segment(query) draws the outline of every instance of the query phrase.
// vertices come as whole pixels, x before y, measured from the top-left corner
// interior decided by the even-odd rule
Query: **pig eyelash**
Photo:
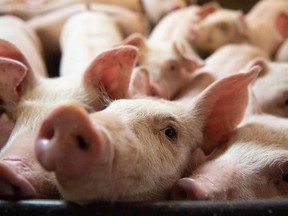
[[[170,126],[167,127],[161,130],[164,131],[165,136],[170,140],[174,142],[177,140],[177,133],[176,129]]]
[[[282,175],[282,180],[286,182],[288,182],[288,173],[286,173]]]

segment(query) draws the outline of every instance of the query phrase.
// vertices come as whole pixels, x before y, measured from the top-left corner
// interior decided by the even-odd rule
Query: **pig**
[[[208,157],[207,161],[201,164],[190,176],[177,180],[173,186],[171,191],[170,198],[174,200],[242,200],[283,198],[288,196],[287,179],[288,138],[287,134],[288,124],[288,119],[262,113],[251,115],[244,120],[231,135],[227,142],[220,146]]]
[[[231,75],[214,83],[189,104],[184,104],[180,102],[153,98],[123,99],[115,100],[106,108],[100,111],[88,114],[85,110],[74,105],[68,104],[59,106],[50,112],[42,122],[35,144],[35,150],[38,161],[46,170],[54,172],[58,187],[64,199],[83,205],[98,200],[121,201],[151,201],[167,199],[169,190],[174,182],[181,176],[185,175],[190,169],[193,152],[199,147],[206,154],[210,154],[216,146],[224,140],[241,120],[244,113],[248,97],[248,86],[255,78],[259,71],[259,67],[254,67],[250,71]]]
[[[239,43],[247,40],[247,29],[242,11],[237,11],[229,9],[223,9],[217,3],[207,3],[201,6],[193,5],[177,10],[166,15],[155,27],[152,31],[148,39],[155,42],[157,41],[170,40],[178,40],[179,38],[183,38],[189,42],[194,49],[203,57],[207,57],[218,48],[229,43]]]
[[[60,44],[59,44],[61,32],[65,22],[72,16],[79,13],[89,10],[90,11],[102,12],[106,13],[111,16],[118,25],[124,38],[133,33],[138,32],[144,34],[148,34],[149,26],[144,19],[143,16],[135,12],[122,7],[115,5],[90,3],[89,5],[78,3],[62,8],[56,9],[52,11],[37,16],[27,21],[27,25],[34,29],[38,35],[45,49],[46,56],[51,57],[55,56],[60,54]]]
[[[62,52],[61,60],[60,65],[60,75],[63,76],[77,73],[82,72],[88,67],[97,55],[110,48],[121,43],[123,39],[118,26],[108,14],[85,11],[74,15],[67,20],[62,30],[61,35],[61,41],[60,41]]]
[[[274,115],[287,118],[288,116],[288,78],[287,80],[288,63],[266,62],[266,71],[264,76],[259,76],[253,85],[253,91],[256,98],[258,102],[258,105],[264,113],[268,113]]]
[[[288,2],[285,0],[261,0],[246,14],[245,18],[248,28],[248,35],[250,43],[254,44],[264,50],[269,55],[272,57],[283,41],[287,38],[288,34]]]
[[[239,44],[228,44],[223,46],[218,49],[211,55],[205,60],[205,65],[197,70],[210,73],[215,79],[220,79],[232,73],[239,71],[248,65],[249,62],[250,66],[253,63],[263,67],[263,73],[267,66],[266,62],[270,61],[269,55],[257,46],[247,43],[243,43]]]
[[[141,76],[144,80],[148,80],[147,91],[145,91],[145,95],[149,95],[167,99],[173,99],[178,92],[187,81],[187,77],[199,67],[203,65],[203,61],[193,49],[189,45],[185,40],[169,41],[155,42],[148,40],[141,34],[135,33],[126,38],[122,43],[125,45],[133,45],[139,48],[139,53],[137,63],[142,68],[134,73],[140,73],[140,75],[134,75],[139,77]]]
[[[60,0],[62,1],[56,0],[51,0],[35,1],[30,3],[29,0],[25,0],[23,1],[18,1],[4,2],[0,4],[0,9],[1,7],[0,13],[5,14],[11,14],[19,17],[25,20],[28,20],[38,15],[44,14],[51,11],[68,6],[79,3],[83,3],[87,4],[92,3],[102,3],[116,5],[121,6],[126,8],[137,12],[141,12],[141,7],[140,2],[133,0],[125,0],[121,1],[113,0]]]
[[[183,0],[162,0],[158,1],[152,0],[143,0],[142,2],[145,15],[148,19],[153,27],[161,20],[161,18],[167,14],[168,14],[175,10],[183,8],[186,6],[186,2]]]
[[[38,74],[42,76],[48,76],[44,60],[43,53],[43,48],[37,35],[24,21],[19,18],[12,16],[0,16],[0,39],[8,40],[9,41],[18,47],[25,56],[34,71],[37,71]]]
[[[26,20],[31,19],[31,18],[54,10],[59,8],[63,8],[69,6],[73,4],[82,3],[88,4],[93,3],[101,3],[120,6],[138,13],[142,15],[143,11],[145,15],[150,21],[153,24],[157,23],[161,17],[170,12],[178,8],[186,6],[185,0],[161,0],[163,1],[144,0],[140,1],[136,0],[124,0],[120,1],[116,0],[60,0],[62,1],[54,0],[47,0],[30,3],[29,0],[25,1],[21,1],[3,2],[0,6],[0,13],[5,14],[12,14],[20,17]]]
[[[223,46],[219,48],[211,55],[205,60],[205,64],[201,67],[200,67],[187,78],[187,84],[178,93],[173,100],[189,100],[197,95],[213,82],[217,80],[241,70],[245,70],[257,65],[261,67],[261,72],[258,77],[263,76],[268,69],[269,56],[263,50],[259,48],[254,45],[247,43],[243,43],[239,44],[228,44]]]
[[[1,149],[0,156],[0,198],[10,199],[39,198],[55,198],[60,196],[55,187],[53,176],[44,170],[36,160],[34,149],[34,140],[39,129],[40,122],[50,109],[62,103],[68,103],[77,104],[90,112],[102,109],[107,106],[108,98],[122,98],[126,96],[129,84],[130,76],[132,70],[135,64],[137,53],[136,47],[128,46],[123,46],[111,49],[99,54],[86,70],[85,72],[67,76],[52,78],[41,77],[34,72],[21,52],[12,44],[7,41],[0,40],[0,86],[1,90],[0,94],[1,106],[4,111],[15,124],[10,136],[5,146]]]
[[[14,122],[9,119],[6,113],[2,113],[0,116],[0,123],[1,127],[0,136],[0,150],[6,143],[14,127]]]

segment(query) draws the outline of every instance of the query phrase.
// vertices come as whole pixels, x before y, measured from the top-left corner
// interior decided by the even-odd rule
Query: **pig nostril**
[[[76,138],[78,143],[79,148],[83,150],[87,150],[89,146],[89,145],[84,139],[82,136],[78,135]]]

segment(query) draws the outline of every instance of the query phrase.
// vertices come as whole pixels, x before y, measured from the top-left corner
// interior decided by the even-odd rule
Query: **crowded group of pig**
[[[97,201],[131,201],[260,199],[288,197],[288,0],[259,0],[248,12],[226,8],[215,2],[201,4],[196,1],[170,0],[5,0],[0,2],[0,151],[0,199],[14,200],[27,199],[63,199],[82,205]]]

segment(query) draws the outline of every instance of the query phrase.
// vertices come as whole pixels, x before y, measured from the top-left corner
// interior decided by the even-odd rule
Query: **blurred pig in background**
[[[288,1],[284,0],[261,0],[252,7],[246,15],[245,18],[248,27],[249,37],[249,41],[253,44],[259,47],[265,51],[270,57],[274,56],[276,51],[283,42],[284,42],[288,35]]]

